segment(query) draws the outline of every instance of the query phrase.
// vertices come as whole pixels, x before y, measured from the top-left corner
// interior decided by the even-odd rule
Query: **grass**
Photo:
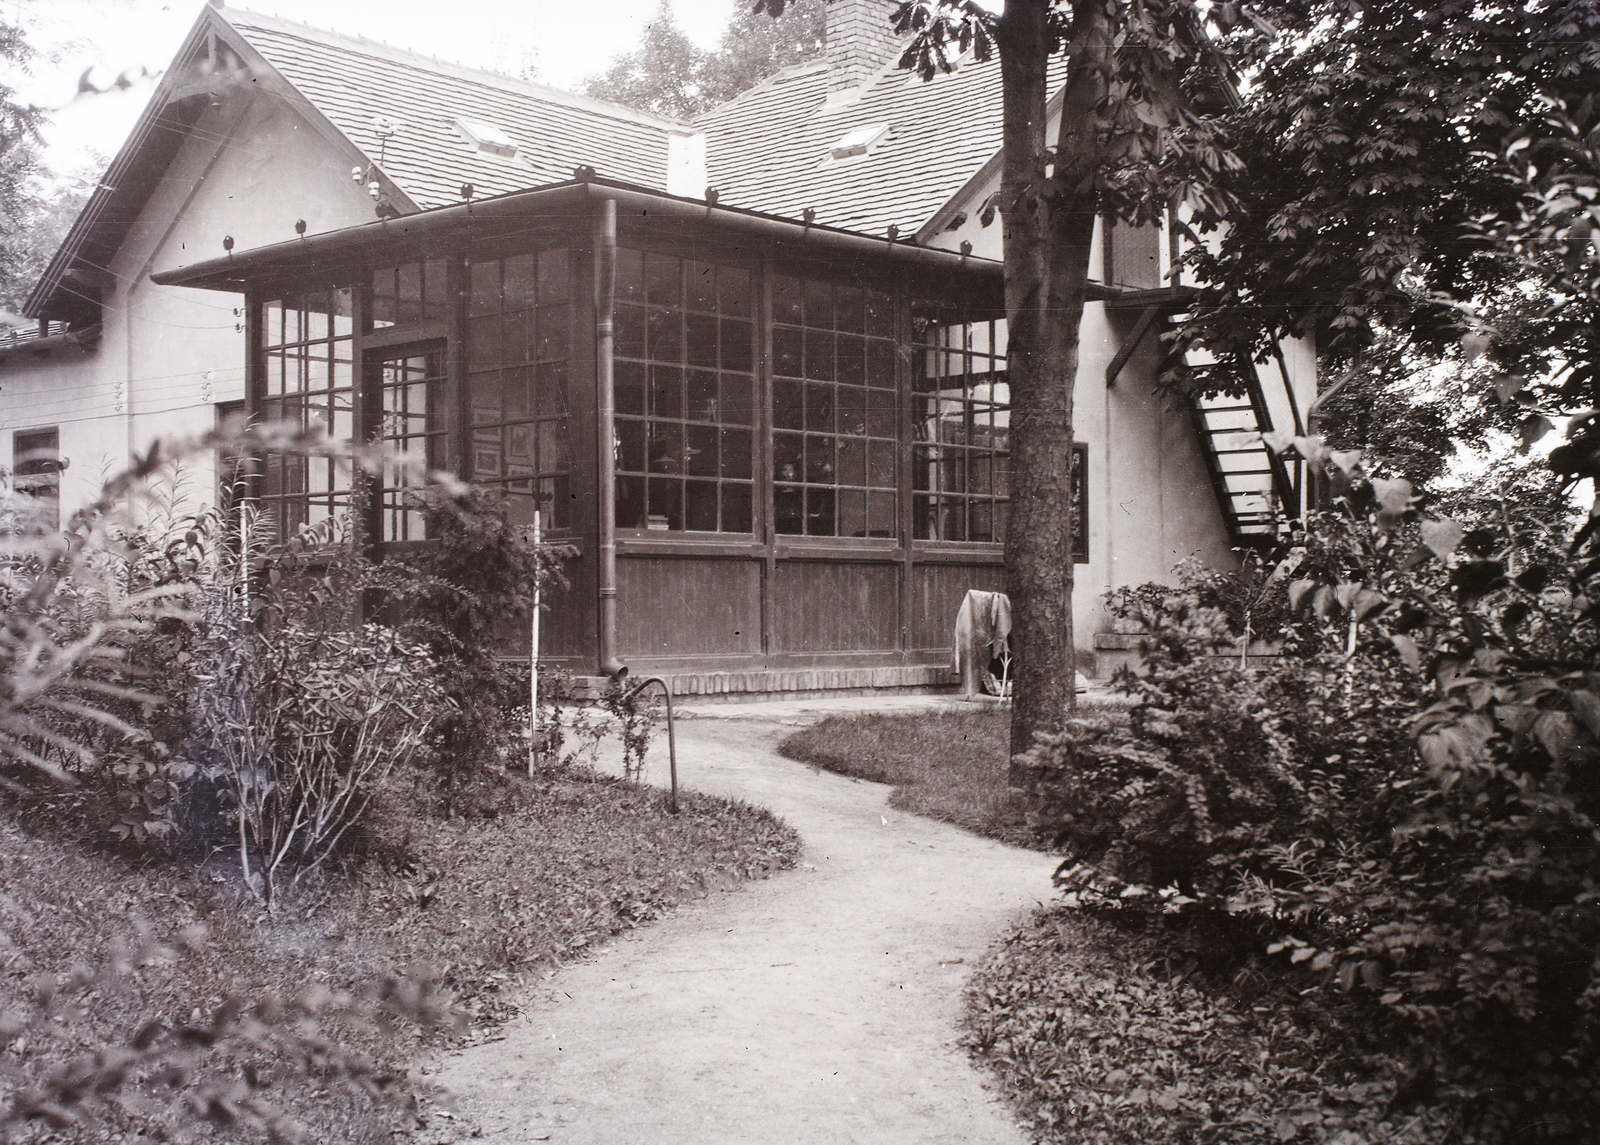
[[[906,715],[867,714],[829,717],[788,735],[777,747],[788,758],[840,774],[894,786],[889,806],[954,824],[981,835],[1024,846],[1033,845],[1020,808],[1006,787],[1010,710],[997,705],[975,704],[968,710],[928,712]]]
[[[1061,907],[1047,908],[1003,938],[969,983],[967,1045],[989,1069],[1036,1140],[1054,1145],[1186,1145],[1203,1142],[1251,1145],[1292,1142],[1338,1145],[1435,1140],[1443,1129],[1420,1118],[1399,1126],[1384,1119],[1394,1085],[1394,1064],[1340,1032],[1331,1012],[1303,1005],[1293,993],[1255,998],[1250,981],[1207,979],[1184,961],[1183,943],[1155,928],[1147,933]],[[1006,787],[1010,710],[987,705],[956,711],[828,718],[789,735],[778,747],[785,756],[838,773],[893,785],[891,805],[1018,845],[1040,847],[1027,828],[1027,808]]]
[[[468,1021],[461,1030],[337,1021],[321,1031],[403,1079],[408,1061],[428,1045],[455,1038],[478,1038],[516,1012],[515,987],[579,956],[609,935],[644,924],[685,899],[702,897],[792,864],[799,845],[795,834],[767,811],[685,792],[680,815],[666,815],[660,793],[574,769],[530,781],[500,775],[451,801],[467,813],[443,818],[438,793],[423,783],[392,792],[365,827],[357,854],[318,884],[286,897],[271,914],[244,893],[225,854],[203,864],[149,863],[69,839],[17,805],[0,806],[0,1115],[24,1091],[97,1046],[125,1046],[132,1032],[152,1017],[168,1028],[195,1027],[229,997],[294,999],[311,986],[340,990],[427,966],[451,992]],[[82,1110],[94,1116],[77,1128],[36,1121],[11,1126],[16,1141],[89,1139],[100,1133],[128,1140],[216,1140],[184,1106],[207,1085],[243,1086],[303,1127],[306,1139],[364,1145],[425,1128],[434,1142],[454,1124],[435,1120],[425,1092],[412,1087],[401,1102],[378,1103],[339,1082],[321,1061],[286,1062],[246,1048],[204,1061],[175,1085],[140,1077]],[[94,971],[131,938],[159,956],[135,959],[131,975],[115,983]],[[39,1001],[52,993],[57,1001],[43,1017]]]

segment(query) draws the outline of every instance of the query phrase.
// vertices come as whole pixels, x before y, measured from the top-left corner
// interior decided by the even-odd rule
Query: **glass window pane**
[[[618,477],[616,481],[616,505],[615,510],[617,526],[623,528],[644,528],[648,525],[644,491],[645,481],[644,477]]]
[[[834,308],[833,289],[830,284],[808,279],[804,284],[804,322],[808,327],[820,329],[832,329],[834,325]]]
[[[653,364],[650,368],[650,401],[649,412],[653,417],[678,418],[683,417],[683,370],[677,367]]]
[[[864,305],[863,293],[859,288],[851,286],[839,286],[835,293],[836,310],[835,315],[837,328],[842,331],[861,333],[864,329]]]
[[[644,257],[644,269],[646,300],[654,306],[678,307],[682,305],[681,260],[674,257],[647,252]]]
[[[570,293],[568,252],[562,249],[539,252],[538,258],[538,301],[541,306],[567,302]]]
[[[618,454],[617,463],[620,470],[638,473],[644,472],[646,467],[646,441],[645,424],[641,421],[618,418],[616,425],[618,444]]]
[[[717,375],[709,370],[687,370],[686,375],[686,417],[691,420],[714,422],[719,421],[719,391]]]
[[[774,276],[772,290],[773,296],[772,301],[773,321],[800,326],[803,320],[803,309],[804,287],[800,280],[784,276]]]
[[[891,438],[896,436],[895,392],[875,389],[865,392],[867,408],[868,433],[874,437]]]
[[[722,497],[721,528],[722,532],[747,534],[752,532],[752,487],[747,484],[725,482],[721,485]]]
[[[395,310],[397,322],[418,321],[422,316],[422,266],[417,263],[407,263],[397,268],[396,284],[396,303]]]
[[[649,424],[648,459],[649,470],[654,473],[681,473],[683,468],[683,433],[681,424],[654,421]]]
[[[689,425],[685,427],[685,470],[689,475],[715,477],[719,475],[718,452],[718,431],[715,426]]]
[[[717,483],[713,481],[687,481],[685,489],[685,528],[694,531],[716,531],[718,527]]]
[[[893,537],[898,535],[898,522],[896,518],[896,496],[894,492],[870,491],[867,494],[869,529],[867,535],[877,537]]]
[[[752,433],[748,428],[726,428],[721,430],[721,477],[745,480],[751,479],[753,473],[752,456]]]
[[[832,484],[834,480],[835,469],[834,458],[834,437],[807,433],[805,440],[805,481],[809,483]]]
[[[646,352],[651,360],[659,362],[677,362],[682,360],[683,354],[682,311],[653,308],[647,312],[647,337]]]
[[[648,519],[646,528],[653,530],[683,529],[683,484],[682,480],[651,477],[647,482]]]
[[[617,253],[616,278],[616,290],[618,301],[643,301],[643,254],[637,250],[619,249]]]
[[[869,391],[864,388],[840,386],[837,392],[837,409],[838,431],[842,434],[866,436],[868,423],[868,399]]]
[[[808,536],[837,536],[836,519],[836,491],[831,488],[807,487],[805,494],[805,508],[806,514],[805,531]]]
[[[718,308],[723,314],[736,317],[749,317],[751,313],[752,284],[750,272],[742,268],[719,267],[717,273]]]
[[[536,358],[541,361],[564,360],[569,357],[569,307],[561,306],[542,306],[538,311]]]
[[[894,334],[893,313],[893,298],[885,293],[870,290],[865,292],[866,314],[866,332],[880,337],[892,338]]]
[[[614,364],[614,389],[616,409],[619,413],[642,415],[646,413],[645,383],[646,369],[643,363],[619,361]]]
[[[805,388],[806,427],[809,431],[830,433],[835,431],[834,403],[835,387],[828,383],[808,383]]]
[[[685,357],[688,364],[715,368],[718,363],[718,324],[716,318],[711,316],[691,313],[685,316]]]
[[[448,287],[449,272],[446,260],[431,260],[425,264],[423,281],[424,287],[424,296],[423,309],[425,317],[429,319],[441,319],[447,315],[449,294]]]
[[[799,377],[802,373],[802,336],[800,330],[786,327],[774,327],[772,334],[773,355],[772,370],[775,375],[789,377]]]
[[[773,477],[776,482],[797,482],[801,480],[802,472],[803,440],[799,434],[775,433],[773,443]]]
[[[774,530],[781,535],[798,535],[803,533],[805,520],[803,490],[797,486],[774,486]]]
[[[685,304],[687,309],[714,313],[717,307],[716,274],[714,267],[706,263],[692,262],[687,265],[688,284],[688,292]]]
[[[474,316],[497,312],[501,305],[501,262],[497,260],[482,260],[471,264],[470,273],[469,315]]]
[[[866,344],[864,339],[848,335],[838,335],[836,341],[836,367],[838,380],[847,384],[859,385],[864,383],[866,366]]]
[[[620,305],[616,308],[615,321],[614,352],[616,356],[639,359],[645,357],[645,311],[640,307],[628,305]]]
[[[801,383],[781,380],[774,381],[774,402],[773,423],[775,427],[786,429],[800,429],[804,427],[804,391]]]
[[[724,318],[720,324],[721,339],[720,362],[722,369],[749,372],[753,366],[753,324],[743,320]]]
[[[834,364],[833,359],[834,337],[831,332],[814,330],[808,327],[804,332],[805,367],[805,377],[818,380],[832,380],[834,376]]]
[[[754,408],[751,396],[751,378],[745,375],[723,373],[720,379],[721,399],[719,410],[723,422],[739,425],[749,425],[754,423]]]
[[[861,486],[866,484],[867,462],[867,445],[864,440],[845,438],[839,442],[838,459],[838,480],[841,485]]]
[[[864,537],[868,535],[866,494],[864,490],[842,489],[837,492],[838,535],[846,537]]]

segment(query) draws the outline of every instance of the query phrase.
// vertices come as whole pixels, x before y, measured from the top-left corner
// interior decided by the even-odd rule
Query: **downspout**
[[[601,199],[593,221],[594,229],[596,416],[596,452],[599,531],[598,592],[600,627],[600,669],[605,675],[620,679],[628,672],[617,656],[617,601],[615,479],[616,456],[615,433],[614,356],[617,241],[617,216],[615,199]]]

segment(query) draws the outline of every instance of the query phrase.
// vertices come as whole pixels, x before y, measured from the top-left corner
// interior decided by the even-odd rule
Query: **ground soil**
[[[663,921],[601,948],[590,961],[567,967],[535,989],[501,1039],[470,1047],[433,1064],[430,1072],[488,1141],[545,1141],[589,1145],[870,1142],[874,1145],[1019,1145],[1026,1140],[1007,1108],[985,1086],[958,1043],[963,983],[989,943],[1025,910],[1049,898],[1053,860],[887,807],[888,787],[827,773],[778,757],[773,746],[792,727],[799,709],[750,707],[678,722],[678,758],[683,785],[764,805],[796,827],[806,844],[797,869],[729,893],[716,892]],[[658,740],[650,753],[650,780],[666,781],[666,743]]]

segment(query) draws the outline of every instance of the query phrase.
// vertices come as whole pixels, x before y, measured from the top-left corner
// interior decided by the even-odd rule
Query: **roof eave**
[[[611,180],[591,179],[568,181],[423,212],[398,219],[370,223],[256,249],[152,274],[153,283],[239,292],[249,280],[309,259],[327,259],[402,240],[415,241],[433,232],[465,224],[518,216],[532,205],[557,206],[570,201],[616,200],[620,205],[654,212],[659,218],[706,219],[773,238],[802,242],[818,251],[869,255],[947,270],[961,270],[999,277],[1000,262],[787,219],[773,215],[677,196]]]
[[[115,190],[137,172],[149,138],[192,76],[186,65],[191,62],[208,35],[217,35],[255,71],[274,80],[272,85],[313,128],[361,162],[371,162],[365,152],[276,70],[226,18],[222,11],[207,5],[201,12],[135,126],[112,161],[23,306],[23,315],[38,319],[63,288],[86,244],[90,241]],[[418,203],[381,171],[374,168],[384,194],[398,209],[411,214],[421,209]],[[95,266],[89,269],[102,272],[108,268]]]

